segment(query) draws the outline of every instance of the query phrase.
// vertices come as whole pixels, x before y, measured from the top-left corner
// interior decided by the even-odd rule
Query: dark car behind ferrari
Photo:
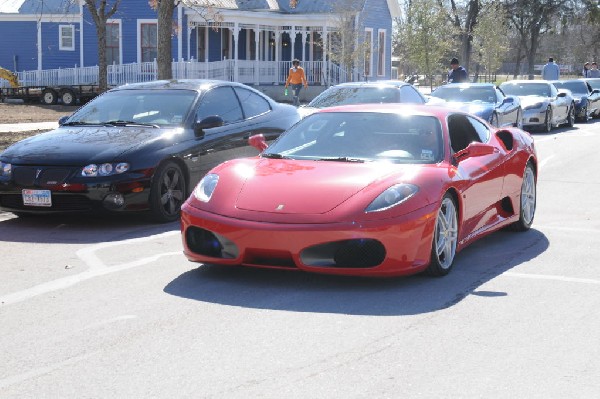
[[[250,135],[262,133],[272,140],[301,118],[294,106],[277,103],[260,92],[242,84],[221,81],[199,80],[182,80],[178,81],[159,81],[121,86],[103,94],[81,108],[70,117],[62,119],[58,129],[28,138],[9,147],[0,156],[0,209],[18,214],[109,210],[114,211],[149,211],[155,220],[163,222],[177,220],[181,206],[198,180],[210,169],[225,160],[256,154],[256,150],[246,144]]]

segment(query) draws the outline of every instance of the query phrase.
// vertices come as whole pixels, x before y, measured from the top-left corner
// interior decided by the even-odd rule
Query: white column
[[[233,57],[234,61],[234,81],[237,82],[239,81],[239,72],[238,53],[239,45],[238,41],[239,37],[239,26],[237,22],[235,22],[233,30],[233,38],[234,52]]]
[[[307,34],[306,27],[304,27],[304,31],[302,33],[302,61],[307,61],[306,58],[306,43],[308,32]]]
[[[255,68],[254,72],[255,80],[255,84],[258,85],[259,83],[260,75],[260,61],[259,63],[260,57],[259,50],[260,36],[259,25],[257,24],[255,28],[254,36],[255,54]]]
[[[291,54],[291,58],[292,60],[296,58],[295,53],[295,46],[296,36],[295,25],[292,29],[290,36]]]

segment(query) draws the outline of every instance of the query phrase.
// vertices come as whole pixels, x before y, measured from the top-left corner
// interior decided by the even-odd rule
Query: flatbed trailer
[[[100,94],[98,85],[63,85],[59,86],[30,86],[11,88],[0,88],[0,101],[4,102],[5,99],[19,99],[25,102],[40,102],[47,105],[56,104],[60,101],[64,105],[75,105],[78,103],[82,104],[90,100]]]

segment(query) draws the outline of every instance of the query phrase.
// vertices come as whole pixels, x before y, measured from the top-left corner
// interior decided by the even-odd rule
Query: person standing
[[[451,69],[448,74],[447,83],[457,83],[468,82],[468,76],[467,72],[465,68],[459,65],[459,62],[457,58],[452,58],[450,63]]]
[[[552,57],[549,57],[547,65],[546,63],[542,69],[542,79],[547,80],[559,80],[560,76],[560,70],[559,66],[555,63]]]
[[[590,67],[590,62],[585,62],[583,66],[582,74],[583,78],[587,78],[589,77],[588,74]]]
[[[600,71],[596,62],[592,62],[591,67],[592,68],[588,71],[587,76],[589,78],[600,78]]]
[[[304,70],[300,65],[300,61],[297,59],[292,60],[292,68],[290,68],[289,74],[285,86],[286,90],[289,84],[291,85],[293,98],[293,103],[296,107],[300,105],[299,97],[300,91],[303,85],[306,89],[308,86]]]

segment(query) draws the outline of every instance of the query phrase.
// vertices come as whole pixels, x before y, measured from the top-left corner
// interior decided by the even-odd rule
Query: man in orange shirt
[[[304,70],[300,65],[300,61],[297,59],[292,60],[292,68],[290,68],[289,74],[285,86],[286,90],[289,84],[291,85],[293,93],[293,103],[296,107],[300,105],[299,98],[299,94],[303,84],[305,88],[308,86]]]

